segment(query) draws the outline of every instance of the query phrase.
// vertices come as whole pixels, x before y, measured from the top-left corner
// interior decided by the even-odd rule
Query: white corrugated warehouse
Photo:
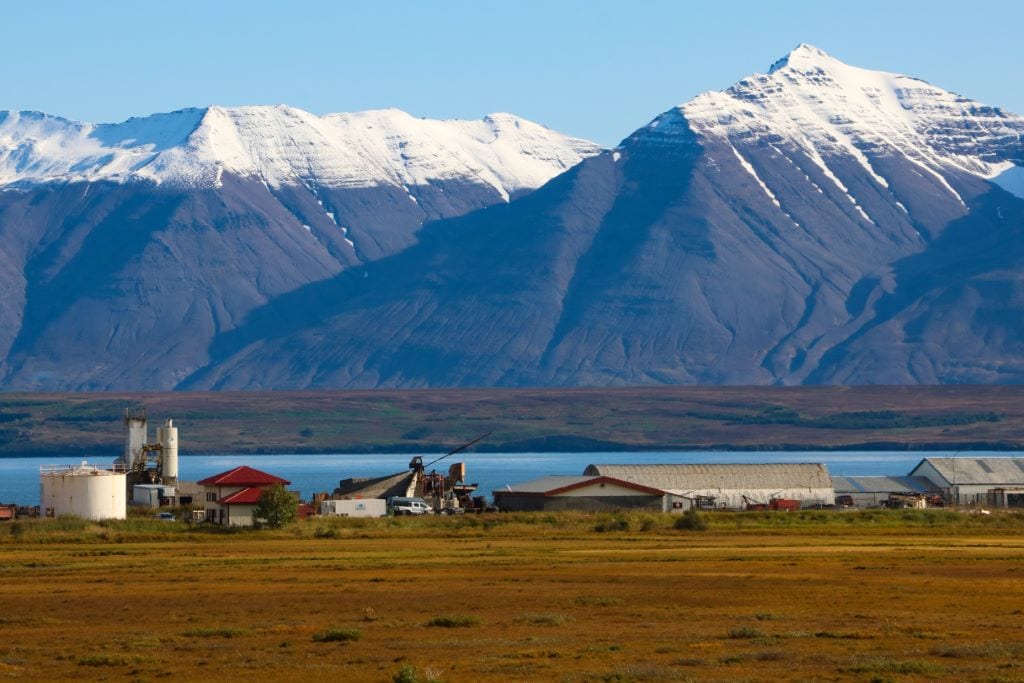
[[[768,464],[709,464],[589,465],[583,473],[587,476],[605,476],[664,491],[684,500],[712,502],[716,508],[743,509],[749,502],[766,504],[772,499],[796,499],[804,505],[834,505],[835,497],[831,477],[825,465],[817,463],[772,463]]]
[[[85,461],[78,465],[44,465],[40,467],[41,500],[40,505],[45,514],[57,517],[73,515],[92,520],[126,519],[126,495],[127,479],[123,467],[90,465]]]
[[[967,457],[948,457],[944,458],[925,458],[911,471],[910,476],[924,477],[942,491],[944,497],[949,503],[957,505],[983,505],[995,507],[1024,507],[1024,458],[1004,457],[973,458]]]

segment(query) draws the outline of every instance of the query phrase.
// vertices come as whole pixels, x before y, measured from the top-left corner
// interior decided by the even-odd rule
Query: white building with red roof
[[[263,490],[276,484],[287,486],[292,482],[271,474],[246,466],[241,466],[200,480],[197,484],[203,488],[205,495],[204,507],[207,521],[231,526],[252,526],[255,506]]]

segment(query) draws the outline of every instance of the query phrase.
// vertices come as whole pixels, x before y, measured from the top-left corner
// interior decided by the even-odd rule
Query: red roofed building
[[[247,466],[240,466],[196,482],[205,490],[205,511],[207,521],[228,525],[241,526],[251,526],[253,522],[253,512],[263,490],[276,484],[289,485],[290,481]]]

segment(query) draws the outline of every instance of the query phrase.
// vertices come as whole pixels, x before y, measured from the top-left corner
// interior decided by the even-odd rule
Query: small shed
[[[816,463],[770,463],[766,464],[691,464],[589,465],[583,473],[587,476],[604,476],[668,492],[689,503],[685,506],[712,507],[726,509],[744,509],[748,503],[767,503],[773,499],[799,500],[803,506],[814,505],[835,505],[834,492],[831,478],[825,465]]]
[[[994,507],[1024,507],[1024,458],[1012,457],[990,457],[986,458],[954,457],[937,458],[931,457],[922,460],[911,472],[911,476],[925,478],[940,491],[947,502],[956,505],[980,505]]]
[[[942,494],[937,487],[924,477],[899,476],[833,476],[833,483],[835,495],[850,495],[857,507],[881,507],[884,502],[888,501],[890,494],[905,495],[920,495],[929,496]]]
[[[132,500],[133,504],[154,508],[158,508],[162,506],[173,506],[176,499],[175,487],[169,486],[150,484],[134,484],[133,489]]]
[[[511,486],[493,492],[494,503],[499,509],[507,511],[538,511],[571,510],[591,511],[636,510],[666,511],[670,497],[662,490],[606,476],[574,476],[552,475]]]

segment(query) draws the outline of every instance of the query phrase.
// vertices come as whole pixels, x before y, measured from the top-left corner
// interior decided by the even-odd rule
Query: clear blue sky
[[[286,103],[318,114],[395,106],[418,116],[473,119],[494,111],[509,111],[560,130],[611,146],[659,113],[706,90],[724,89],[747,74],[762,71],[801,41],[813,44],[850,64],[910,74],[987,103],[1024,114],[1024,2],[995,0],[974,3],[934,1],[797,2],[522,0],[504,3],[430,0],[399,2],[276,2],[208,0],[4,3],[0,48],[0,109],[30,109],[98,123],[190,106]]]

